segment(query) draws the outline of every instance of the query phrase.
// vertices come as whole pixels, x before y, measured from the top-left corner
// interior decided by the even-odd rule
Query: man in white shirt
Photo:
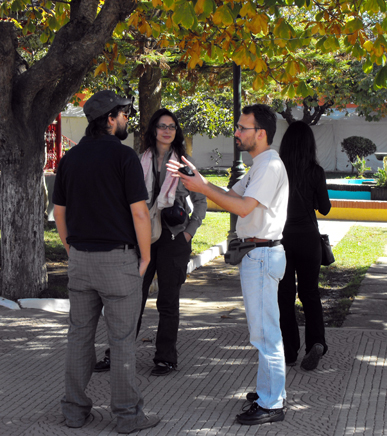
[[[284,420],[283,404],[286,397],[285,386],[285,363],[282,339],[279,321],[279,312],[277,296],[279,282],[284,275],[286,262],[284,249],[280,242],[286,219],[288,196],[288,180],[285,168],[276,151],[270,148],[276,129],[276,115],[267,105],[256,104],[244,108],[237,124],[235,134],[238,148],[249,153],[253,159],[253,164],[248,173],[227,192],[209,182],[201,176],[191,163],[184,161],[194,172],[194,176],[187,176],[177,171],[181,165],[172,161],[168,164],[170,170],[182,179],[183,185],[191,191],[200,192],[226,210],[237,215],[236,234],[242,240],[256,243],[255,248],[245,255],[239,265],[241,284],[250,336],[250,342],[259,351],[259,360],[256,392],[247,394],[247,399],[253,401],[249,411],[237,415],[238,422],[247,425],[253,425]]]

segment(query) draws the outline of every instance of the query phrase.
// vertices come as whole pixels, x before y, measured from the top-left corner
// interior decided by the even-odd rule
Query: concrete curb
[[[28,309],[38,309],[50,312],[68,313],[70,309],[70,304],[68,299],[42,298],[43,299],[36,298],[18,299],[17,302],[0,297],[0,306],[3,306],[13,310]],[[219,256],[225,253],[227,249],[227,241],[224,241],[219,244],[193,257],[189,262],[187,266],[187,274],[190,274],[194,270],[204,265]]]

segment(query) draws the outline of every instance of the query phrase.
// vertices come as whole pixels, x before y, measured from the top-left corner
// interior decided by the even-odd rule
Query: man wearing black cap
[[[62,158],[57,173],[53,195],[54,215],[59,234],[69,256],[68,283],[70,310],[65,379],[65,395],[62,401],[62,409],[68,427],[74,428],[83,427],[91,413],[92,400],[84,393],[96,362],[94,343],[97,325],[103,306],[112,358],[111,369],[111,410],[117,417],[117,431],[125,434],[155,426],[160,420],[156,415],[146,416],[143,411],[143,399],[136,382],[135,340],[137,323],[141,305],[141,291],[142,279],[150,259],[150,243],[151,229],[148,209],[146,204],[147,194],[141,165],[134,151],[120,142],[127,137],[128,106],[132,100],[120,97],[112,91],[101,91],[90,98],[84,105],[84,111],[89,122],[85,137]],[[137,244],[139,249],[140,258],[134,248]]]

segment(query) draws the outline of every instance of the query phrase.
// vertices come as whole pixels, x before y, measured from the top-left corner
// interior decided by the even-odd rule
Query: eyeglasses
[[[124,117],[124,119],[125,117],[127,121],[129,118],[130,113],[129,115],[129,113],[122,112],[122,114]]]
[[[158,125],[156,125],[157,128],[161,130],[168,130],[166,129],[172,130],[176,130],[177,128],[177,126],[172,124],[168,125],[162,124]]]
[[[240,125],[236,125],[235,128],[235,132],[238,131],[241,133],[242,133],[246,130],[254,129],[255,130],[260,130],[264,128],[259,128],[255,127],[251,128],[247,128]]]

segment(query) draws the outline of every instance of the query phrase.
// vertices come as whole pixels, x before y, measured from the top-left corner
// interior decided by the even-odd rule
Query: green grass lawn
[[[227,186],[229,182],[229,176],[227,175],[218,174],[214,173],[215,174],[208,174],[204,175],[205,178],[212,183],[217,186],[222,187],[227,187]]]
[[[215,171],[211,171],[207,170],[207,171],[202,173],[205,178],[217,186],[222,187],[227,187],[229,180],[229,176],[226,174],[219,174]],[[349,172],[325,172],[326,179],[334,179],[347,178],[351,177],[352,178],[356,178],[356,171],[352,174]],[[369,174],[366,174],[366,177],[373,177]]]
[[[225,212],[207,212],[206,217],[195,235],[192,244],[192,255],[196,255],[217,244],[227,239],[230,223],[229,213]],[[45,244],[46,258],[51,261],[56,261],[62,259],[67,259],[67,255],[58,235],[56,228],[45,231]]]
[[[230,228],[230,214],[227,212],[207,212],[206,217],[196,233],[192,243],[192,255],[198,254],[227,239],[228,232]]]
[[[330,266],[321,268],[319,282],[320,292],[322,299],[326,325],[330,327],[340,327],[345,319],[351,304],[369,267],[380,257],[384,255],[384,249],[387,244],[387,228],[355,226],[347,234],[333,249],[336,262]],[[217,244],[227,239],[230,224],[228,212],[208,212],[202,225],[198,230],[193,240],[192,247],[192,255],[196,255]],[[62,260],[67,260],[67,255],[58,236],[56,229],[45,230],[45,237],[46,257],[48,262],[56,262]],[[297,300],[297,310],[302,321],[303,312],[301,303]]]
[[[341,326],[355,296],[357,295],[361,282],[370,266],[380,257],[384,256],[384,249],[387,244],[387,228],[355,226],[354,225],[346,235],[333,249],[336,261],[330,266],[321,268],[320,277],[320,287],[322,296],[326,295],[328,299],[333,291],[336,295],[335,298],[336,302],[335,306],[331,311],[328,325],[332,327],[337,327]]]

